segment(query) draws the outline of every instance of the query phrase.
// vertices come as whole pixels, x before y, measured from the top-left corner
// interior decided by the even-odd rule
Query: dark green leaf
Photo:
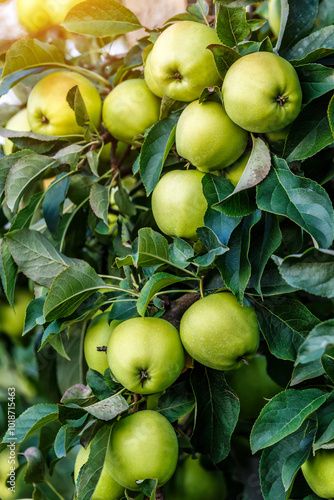
[[[202,227],[197,229],[197,233],[201,242],[206,246],[207,253],[200,255],[193,260],[198,266],[203,267],[207,267],[211,265],[214,261],[216,257],[223,254],[229,250],[227,246],[221,244],[217,236],[210,228],[206,227]]]
[[[63,214],[62,207],[68,191],[70,179],[66,174],[61,174],[56,177],[55,184],[50,186],[46,192],[44,198],[42,207],[43,209],[43,215],[49,230],[51,234],[55,237],[57,237],[58,225],[60,221]],[[61,178],[65,176],[64,180]]]
[[[326,374],[330,379],[333,383],[334,381],[334,349],[333,347],[329,349],[328,349],[324,355],[322,356],[321,361],[323,368]]]
[[[317,415],[318,425],[316,436],[313,447],[314,451],[318,450],[324,445],[334,440],[334,422],[333,418],[334,406],[334,392],[332,392],[330,396],[324,405],[317,411]]]
[[[158,484],[158,479],[146,479],[144,480],[140,480],[136,481],[141,490],[144,494],[149,500],[155,500],[156,498],[156,492]]]
[[[26,312],[24,327],[23,335],[31,331],[35,326],[40,325],[44,325],[45,321],[43,313],[43,309],[46,296],[42,296],[32,300],[28,305]]]
[[[41,451],[35,447],[30,447],[24,451],[24,455],[27,461],[27,466],[24,477],[24,481],[29,484],[34,483],[40,483],[45,481],[45,470],[43,458]]]
[[[308,0],[307,10],[305,10],[304,0],[292,0],[294,1],[289,1],[288,16],[283,35],[281,39],[279,39],[276,49],[279,50],[280,54],[286,57],[292,47],[294,47],[297,42],[309,34],[312,30],[317,14],[319,0]]]
[[[107,226],[109,225],[108,216],[108,211],[110,203],[110,197],[108,188],[100,184],[96,183],[92,187],[90,193],[90,205],[95,215],[104,222]]]
[[[136,209],[133,203],[131,202],[130,197],[127,190],[122,187],[118,187],[117,191],[115,193],[115,202],[117,206],[118,206],[121,213],[125,215],[130,216],[136,215]]]
[[[220,76],[223,80],[229,68],[235,61],[241,57],[241,55],[237,51],[232,48],[225,45],[211,44],[207,48],[212,51],[219,76]]]
[[[185,268],[189,266],[189,262],[188,259],[191,259],[194,255],[194,251],[192,246],[184,240],[178,237],[174,237],[173,242],[169,248],[169,256],[172,262],[178,266],[178,267]]]
[[[83,127],[85,125],[89,122],[89,115],[78,85],[74,85],[68,92],[66,99],[69,105],[73,110],[75,114],[75,118],[78,125]]]
[[[293,47],[289,51],[284,53],[284,57],[290,61],[295,66],[303,65],[304,64],[314,62],[334,53],[334,26],[329,26],[312,33],[308,36],[300,41]]]
[[[64,425],[60,428],[54,441],[54,448],[57,458],[61,458],[65,457],[70,448],[73,444],[77,437],[85,427],[87,423],[87,416],[83,416],[81,419],[75,420],[69,423]]]
[[[170,422],[174,422],[188,413],[193,409],[195,402],[194,395],[190,385],[189,381],[184,381],[179,383],[173,384],[159,399],[159,405],[157,411],[165,416]]]
[[[36,212],[40,205],[40,203],[44,196],[44,192],[38,192],[31,196],[29,200],[28,204],[18,211],[11,226],[11,232],[18,229],[29,228],[33,218]]]
[[[10,170],[17,161],[29,155],[34,155],[34,152],[29,150],[22,150],[24,151],[19,151],[10,155],[7,155],[0,159],[0,198],[3,195],[6,183],[7,176]]]
[[[301,86],[302,87],[303,101],[306,104],[320,96],[334,89],[334,69],[324,66],[321,64],[305,64],[307,65],[300,66],[296,68]]]
[[[106,383],[104,378],[102,374],[90,368],[87,374],[87,383],[92,390],[95,395],[101,400],[105,399],[113,395],[114,393]]]
[[[17,272],[17,266],[14,261],[8,248],[6,240],[2,239],[0,242],[0,274],[2,286],[9,304],[14,308],[14,297],[15,287]]]
[[[250,29],[246,19],[246,11],[243,7],[235,8],[226,7],[222,5],[219,10],[217,22],[217,33],[222,43],[227,46],[232,48],[235,47],[248,36]]]
[[[297,358],[296,363],[307,364],[313,361],[320,360],[323,355],[328,347],[332,347],[334,344],[334,319],[331,319],[315,326],[311,331],[299,349]]]

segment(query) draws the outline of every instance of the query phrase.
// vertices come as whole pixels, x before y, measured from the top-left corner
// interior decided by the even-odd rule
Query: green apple
[[[306,481],[310,487],[320,498],[331,499],[334,497],[334,449],[321,449],[316,451],[314,456],[311,455],[301,467],[302,472]]]
[[[160,230],[165,234],[171,236],[176,236],[193,240],[197,239],[196,229],[204,225],[203,217],[207,208],[207,203],[203,193],[202,180],[205,174],[195,170],[174,170],[165,174],[159,181],[152,194],[152,209],[154,218]]]
[[[227,178],[236,187],[246,167],[251,154],[251,150],[241,156],[240,158],[227,169],[224,171],[226,179]]]
[[[196,360],[204,365],[217,370],[229,370],[238,368],[255,355],[259,344],[259,334],[256,315],[252,307],[246,301],[242,306],[231,292],[222,292],[209,295],[199,300],[189,307],[182,317],[180,327],[181,340],[186,351]]]
[[[266,402],[283,389],[271,379],[267,372],[267,361],[264,355],[257,354],[254,358],[250,359],[248,365],[245,364],[238,369],[229,371],[226,376],[228,383],[238,396],[240,401],[240,415],[241,419],[256,419]]]
[[[63,22],[69,10],[77,4],[84,0],[16,0],[18,19],[21,25],[25,27],[28,32],[32,33]]]
[[[151,52],[150,52],[147,57],[144,66],[144,77],[148,87],[155,95],[161,98],[163,97],[163,92],[158,85],[155,80],[152,74],[151,63]]]
[[[187,106],[180,116],[176,129],[175,143],[178,154],[188,160],[201,171],[205,172],[209,172],[222,169],[230,165],[238,159],[242,154],[246,147],[248,139],[248,133],[233,122],[227,115],[223,107],[220,103],[211,101],[205,101],[201,103],[197,100]]]
[[[282,129],[294,121],[300,112],[302,100],[302,92],[297,73],[289,62],[276,54],[268,52],[254,52],[241,57],[228,69],[223,83],[222,92],[224,104],[226,112],[233,121],[244,129],[252,132],[261,133],[273,132]]]
[[[108,459],[107,463],[111,474],[117,482],[125,488],[136,491],[140,489],[135,480],[158,479],[159,487],[167,482],[173,474],[177,465],[178,453],[178,441],[173,427],[163,415],[151,410],[143,410],[126,417],[114,424],[109,442]]]
[[[107,348],[107,356],[110,369],[117,380],[131,392],[143,394],[151,394],[162,391],[171,385],[179,376],[184,366],[185,356],[178,331],[167,321],[159,318],[145,317],[137,317],[124,321],[115,328],[110,337]]]
[[[147,128],[151,126],[159,120],[160,110],[160,99],[152,93],[143,79],[131,79],[122,82],[111,91],[106,98],[103,104],[102,116],[104,124],[115,139],[130,144],[136,134],[144,134]]]
[[[157,86],[160,90],[158,95],[166,95],[172,99],[179,101],[189,102],[198,98],[205,87],[220,85],[221,80],[218,74],[212,53],[207,47],[212,44],[222,44],[215,30],[203,24],[190,21],[182,21],[169,26],[159,37],[155,43],[151,53],[150,65],[152,78],[155,83],[151,89],[153,93]]]
[[[105,463],[102,469],[100,477],[92,497],[91,496],[91,500],[117,500],[123,498],[124,494],[124,488],[118,483],[114,479],[111,475],[109,471],[108,462],[106,457]],[[74,479],[76,485],[77,483],[79,473],[82,466],[88,461],[90,450],[90,443],[85,450],[85,447],[81,447],[78,453],[75,461],[74,470]]]
[[[273,33],[276,37],[278,37],[280,29],[281,19],[281,0],[268,0],[268,21],[271,29]]]
[[[14,309],[8,304],[0,303],[0,331],[4,332],[11,337],[15,339],[21,337],[23,332],[25,317],[26,310],[29,303],[34,298],[32,294],[26,289],[18,289],[15,294],[14,303]]]
[[[9,130],[25,132],[31,130],[30,125],[28,120],[28,116],[27,109],[25,108],[18,112],[13,116],[10,119],[7,123],[5,128]],[[13,152],[14,144],[9,138],[5,138],[5,142],[3,146],[3,150],[5,155],[9,155]]]
[[[225,500],[226,496],[226,484],[224,476],[222,472],[217,470],[210,470],[205,468],[201,465],[200,458],[194,458],[188,456],[185,461],[178,466],[174,475],[170,481],[166,485],[164,489],[166,492],[166,497],[172,500]]]
[[[77,124],[74,111],[70,106],[66,99],[69,91],[73,86],[78,86],[83,99],[85,103],[92,127],[99,127],[102,105],[100,96],[95,86],[86,78],[80,74],[69,71],[58,71],[44,77],[35,85],[30,94],[27,102],[28,118],[32,131],[38,133],[42,134],[59,136],[81,134],[83,133],[83,128]]]
[[[109,312],[98,314],[91,322],[86,333],[84,343],[84,351],[85,357],[88,367],[99,372],[103,375],[106,369],[109,367],[106,352],[97,350],[98,347],[107,346],[111,334],[116,327],[121,321],[114,320],[109,325],[108,320]]]

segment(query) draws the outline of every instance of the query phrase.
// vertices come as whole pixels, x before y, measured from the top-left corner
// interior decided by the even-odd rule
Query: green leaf
[[[185,281],[193,280],[191,277],[180,277],[166,273],[161,272],[153,275],[149,280],[144,286],[141,291],[137,303],[137,310],[140,315],[144,317],[147,308],[150,302],[155,295],[163,289],[173,284]]]
[[[332,347],[334,344],[334,319],[331,319],[315,326],[311,331],[303,343],[299,348],[297,357],[296,364],[307,364],[313,361],[320,360],[323,355],[328,347]]]
[[[58,136],[40,134],[32,132],[24,131],[15,131],[7,129],[0,127],[0,134],[2,137],[9,138],[15,145],[18,149],[29,151],[33,151],[38,154],[42,154],[50,152],[55,145],[59,140],[65,141],[71,138],[83,137],[77,133],[77,135],[65,136],[60,139]]]
[[[0,197],[2,197],[5,188],[6,182],[7,177],[10,170],[16,162],[22,158],[26,157],[35,153],[29,150],[22,150],[24,151],[19,151],[10,155],[7,155],[0,159]]]
[[[14,307],[14,297],[15,287],[17,272],[17,267],[8,248],[8,245],[5,239],[0,239],[0,274],[2,286],[5,293],[7,299],[11,307]]]
[[[334,392],[332,392],[330,396],[325,403],[317,412],[318,428],[317,427],[316,437],[313,446],[313,450],[316,451],[326,444],[334,440],[334,422],[333,418],[334,406]]]
[[[294,478],[302,465],[307,459],[310,453],[315,433],[315,429],[312,430],[301,442],[298,448],[292,453],[287,457],[283,465],[282,476],[285,491],[288,491],[293,482]]]
[[[321,360],[322,365],[326,374],[330,379],[333,383],[334,381],[334,347],[330,347],[322,357]]]
[[[100,219],[109,227],[108,215],[108,211],[110,203],[110,197],[108,188],[101,184],[95,183],[92,187],[90,191],[90,205],[95,215]]]
[[[198,0],[192,6],[191,4],[186,7],[187,12],[188,12],[194,15],[199,19],[203,20],[203,11],[205,16],[207,16],[209,12],[209,7],[206,1],[204,0]]]
[[[330,395],[318,389],[307,389],[301,390],[289,389],[278,394],[271,399],[262,410],[260,415],[253,427],[250,438],[250,442],[253,454],[280,441],[287,436],[298,430],[306,418],[321,406]]]
[[[96,291],[106,286],[104,281],[98,275],[92,267],[85,263],[69,266],[64,270],[54,279],[44,305],[44,314],[46,321],[52,321],[59,318],[68,316],[74,312],[83,301]]]
[[[321,247],[326,248],[332,243],[334,227],[334,213],[333,208],[327,193],[322,187],[312,180],[296,176],[290,171],[288,166],[285,161],[273,156],[273,165],[269,174],[257,187],[257,199],[258,207],[263,210],[274,213],[287,216],[297,224],[308,232],[318,243]]]
[[[254,301],[260,328],[268,344],[270,350],[277,358],[294,361],[296,358],[298,350],[307,334],[320,322],[303,304],[296,300],[281,295],[268,298],[262,301]]]
[[[72,404],[80,406],[84,406],[93,399],[95,403],[96,399],[93,395],[91,388],[87,385],[79,384],[75,384],[66,390],[60,401],[62,403],[65,405],[70,405]]]
[[[21,442],[35,431],[47,424],[57,420],[58,412],[57,405],[51,404],[38,404],[27,408],[15,421],[15,430],[8,429],[2,440],[2,444],[0,446],[0,452],[6,448],[6,444],[12,442],[15,436],[17,444]]]
[[[121,213],[130,217],[134,215],[136,215],[136,209],[134,205],[131,201],[128,191],[122,187],[119,186],[116,192],[115,193],[115,202],[117,206],[118,206]]]
[[[2,74],[2,79],[11,74],[26,68],[38,66],[44,66],[49,63],[58,63],[65,64],[64,56],[60,49],[54,45],[47,43],[45,43],[33,38],[22,38],[12,44],[6,54],[6,59]]]
[[[83,127],[85,125],[90,121],[89,115],[84,101],[78,85],[74,85],[67,93],[66,100],[71,108],[74,112],[76,121],[78,125]]]
[[[122,395],[116,394],[94,404],[84,408],[87,412],[96,418],[105,421],[109,421],[115,418],[116,416],[125,411],[130,407]]]
[[[290,386],[295,386],[307,380],[321,376],[325,372],[320,359],[319,359],[306,364],[299,364],[296,366],[294,368],[290,384]]]
[[[169,256],[172,262],[181,268],[185,268],[189,266],[189,262],[188,259],[191,259],[194,255],[194,251],[192,246],[184,240],[178,237],[174,237],[172,243],[169,248]]]
[[[288,1],[288,15],[287,20],[282,37],[277,45],[276,50],[278,50],[283,57],[287,58],[286,55],[291,47],[294,47],[297,42],[305,37],[312,31],[315,20],[317,16],[319,0],[308,0],[308,8],[305,10],[304,0]]]
[[[312,33],[308,36],[300,41],[287,52],[284,53],[284,57],[290,61],[294,66],[298,66],[316,61],[324,58],[334,53],[334,26],[328,26]]]
[[[208,455],[214,464],[220,462],[229,455],[230,447],[230,440],[238,420],[239,412],[239,402],[237,397],[226,383],[225,377],[223,372],[215,370],[197,364],[191,376],[191,380],[192,386],[196,400],[196,419],[195,426],[191,441],[196,451]]]
[[[103,0],[94,0],[93,3],[88,0],[75,6],[70,10],[62,24],[68,31],[84,35],[99,37],[101,38],[123,34],[142,28],[141,24],[135,15],[128,9],[115,0],[108,0],[108,3]]]
[[[175,137],[176,124],[179,118],[180,113],[172,113],[169,117],[159,121],[149,130],[142,147],[139,159],[139,171],[146,191],[149,196],[152,192],[158,182],[162,169],[171,148],[174,143]]]
[[[206,48],[212,51],[217,69],[218,73],[222,80],[223,80],[230,66],[237,60],[242,56],[236,51],[232,48],[225,45],[211,44]]]
[[[24,451],[24,455],[27,461],[27,467],[24,476],[24,481],[29,484],[36,483],[40,483],[45,481],[45,470],[43,456],[40,450],[36,447],[29,447]]]
[[[197,229],[197,233],[201,242],[203,243],[207,251],[207,253],[200,255],[193,260],[198,266],[203,267],[207,267],[211,265],[219,255],[222,255],[230,249],[226,246],[221,244],[217,236],[210,228],[206,227],[202,227]]]
[[[221,274],[225,284],[236,296],[239,302],[243,302],[244,293],[251,275],[251,267],[248,255],[251,238],[251,230],[254,225],[258,223],[261,218],[261,213],[259,210],[244,218],[243,222],[235,228],[228,242],[229,251],[217,259],[216,263],[217,267]]]
[[[220,4],[231,7],[235,8],[240,7],[245,7],[254,3],[252,0],[217,0],[217,3]]]
[[[330,298],[334,298],[334,278],[333,274],[334,260],[334,251],[325,251],[311,248],[302,254],[290,256],[285,259],[279,268],[280,273],[286,282],[292,286],[302,289],[312,294]]]
[[[108,386],[102,374],[92,369],[89,369],[87,375],[87,383],[95,395],[101,400],[105,399],[113,395],[115,391],[112,391]]]
[[[144,494],[149,500],[155,500],[156,498],[156,492],[158,485],[158,479],[146,479],[144,480],[140,480],[136,481],[141,490]]]
[[[65,457],[67,453],[73,445],[75,440],[85,427],[87,423],[87,416],[83,416],[81,419],[75,420],[69,423],[62,426],[59,430],[54,441],[54,448],[57,458],[61,458]]]
[[[246,11],[244,7],[234,8],[226,7],[222,5],[219,10],[217,21],[217,33],[222,43],[227,46],[232,48],[235,47],[248,36],[250,29],[246,19]]]
[[[157,411],[163,415],[171,422],[173,422],[184,416],[192,410],[195,404],[195,400],[193,392],[190,384],[188,380],[178,383],[174,384],[160,397],[158,402],[159,404]]]
[[[65,269],[77,262],[77,260],[68,258],[56,249],[47,238],[40,233],[36,231],[28,229],[21,229],[6,234],[6,239],[9,250],[14,260],[22,272],[29,278],[41,285],[50,288],[55,276]]]
[[[35,214],[40,205],[41,201],[45,194],[43,191],[34,194],[30,198],[28,204],[18,211],[12,223],[10,230],[13,231],[25,228],[29,228]]]
[[[317,99],[312,101],[304,107],[297,118],[292,124],[284,146],[283,156],[289,162],[297,160],[304,160],[314,155],[329,145],[333,142],[333,138],[328,118],[328,109],[330,96],[329,98],[327,94]]]
[[[43,215],[50,233],[55,237],[57,237],[58,230],[58,226],[61,220],[63,213],[63,204],[65,200],[68,190],[70,182],[70,178],[65,172],[56,177],[55,184],[50,186],[48,190],[45,193],[42,207],[43,211]]]
[[[29,155],[18,160],[11,168],[7,176],[5,191],[7,204],[11,211],[16,212],[20,201],[22,197],[31,184],[32,184],[39,178],[41,174],[56,163],[55,160],[45,156],[39,155]]]
[[[303,97],[303,103],[307,104],[313,100],[334,89],[334,69],[324,66],[321,64],[306,64],[296,68],[301,86]]]
[[[291,293],[296,291],[297,289],[288,285],[279,272],[278,268],[276,264],[271,258],[267,264],[264,270],[262,275],[260,284],[261,288],[261,292],[263,296],[273,296],[283,294]],[[254,291],[249,287],[248,293],[254,294]]]

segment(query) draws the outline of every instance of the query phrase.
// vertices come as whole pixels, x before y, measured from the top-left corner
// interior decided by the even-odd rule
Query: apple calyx
[[[280,96],[280,95],[276,98],[276,102],[278,102],[280,106],[283,106],[285,103],[289,98],[289,96]]]
[[[41,123],[44,125],[49,124],[49,120],[44,114],[42,117]]]
[[[178,81],[179,82],[181,82],[183,78],[182,74],[177,71],[176,71],[173,76],[172,78]]]
[[[144,381],[148,379],[150,379],[150,377],[147,371],[148,370],[140,370],[140,380],[142,388],[143,388],[144,384]]]
[[[107,346],[97,346],[96,348],[98,352],[107,352]]]

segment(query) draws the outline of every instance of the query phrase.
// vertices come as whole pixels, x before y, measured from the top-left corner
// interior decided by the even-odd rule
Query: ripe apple
[[[204,225],[203,217],[207,208],[207,203],[203,193],[202,180],[205,174],[196,170],[173,170],[164,175],[159,181],[152,194],[152,209],[154,218],[160,230],[165,234],[171,236],[176,236],[193,240],[197,239],[196,229]]]
[[[187,352],[196,360],[204,365],[217,370],[229,370],[242,367],[243,363],[254,356],[258,348],[259,342],[259,334],[256,315],[252,307],[246,302],[241,306],[234,295],[228,291],[209,295],[192,304],[182,317],[180,327],[181,340]]]
[[[142,394],[151,394],[162,391],[171,385],[179,376],[184,366],[185,356],[178,331],[167,321],[159,318],[145,317],[137,317],[124,321],[115,328],[110,337],[107,348],[108,363],[111,371],[118,381],[130,391]]]
[[[30,93],[27,104],[28,118],[32,131],[41,134],[60,136],[79,134],[83,134],[83,128],[78,125],[75,118],[75,114],[66,99],[69,90],[74,86],[78,86],[86,106],[87,110],[92,126],[98,127],[100,122],[102,104],[100,96],[95,86],[86,78],[80,74],[69,71],[57,71],[42,78],[35,86]]]
[[[306,481],[310,487],[320,498],[331,499],[334,497],[334,449],[321,449],[316,451],[314,457],[312,454],[301,467],[302,472]]]
[[[150,52],[147,57],[144,66],[144,77],[148,87],[155,95],[161,98],[163,97],[163,92],[158,85],[155,80],[152,74],[151,61],[151,52]]]
[[[266,399],[270,399],[283,389],[274,382],[267,372],[267,361],[264,355],[257,354],[254,358],[250,359],[248,365],[242,365],[239,369],[229,371],[226,376],[228,383],[238,396],[240,401],[240,419],[256,419],[264,405],[267,403]]]
[[[281,19],[281,0],[268,0],[268,21],[271,29],[273,33],[276,37],[278,37],[280,29]]]
[[[155,83],[151,89],[153,93],[157,85],[160,90],[159,94],[166,95],[172,99],[179,101],[189,102],[198,98],[205,87],[220,85],[221,80],[218,74],[212,53],[207,47],[211,44],[222,44],[215,30],[203,24],[190,21],[182,21],[169,26],[159,37],[152,48],[150,65],[152,78]]]
[[[63,22],[69,10],[77,4],[84,0],[16,0],[18,19],[20,24],[26,28],[28,32],[32,33]]]
[[[9,304],[4,303],[0,303],[0,331],[2,331],[14,339],[21,337],[24,327],[26,309],[31,300],[34,298],[30,291],[26,289],[18,289],[15,294],[14,303],[14,311]]]
[[[108,319],[108,312],[97,315],[91,322],[86,333],[84,343],[84,351],[85,357],[88,367],[97,371],[103,375],[106,369],[109,367],[106,352],[97,350],[97,347],[107,346],[111,334],[116,327],[121,322],[116,320],[112,321],[109,326]]]
[[[173,427],[163,415],[151,410],[143,410],[128,416],[114,424],[111,434],[107,459],[107,463],[110,473],[119,484],[128,489],[136,491],[140,489],[135,480],[158,479],[159,487],[167,482],[173,474],[177,465],[178,453],[178,441]]]
[[[118,85],[109,93],[104,102],[102,113],[104,125],[117,140],[130,144],[136,134],[144,134],[147,128],[151,126],[159,120],[160,110],[160,99],[152,93],[143,79],[131,79],[122,82]]]
[[[174,475],[164,488],[166,492],[166,497],[175,500],[225,500],[226,496],[226,484],[224,476],[222,472],[218,470],[210,470],[205,468],[201,465],[200,458],[193,458],[189,456],[178,466]]]
[[[249,152],[245,153],[234,163],[223,173],[225,173],[225,177],[235,186],[237,185],[246,167],[251,154],[250,150]]]
[[[28,119],[28,115],[27,110],[28,109],[24,108],[11,117],[7,123],[5,128],[9,130],[25,132],[31,130],[30,125]],[[13,152],[14,144],[9,138],[5,138],[5,142],[3,146],[3,150],[5,155],[9,155]]]
[[[248,133],[233,122],[227,115],[223,107],[220,103],[211,101],[205,101],[201,103],[197,100],[188,105],[181,114],[176,129],[176,149],[179,155],[183,157],[189,161],[201,171],[205,172],[209,172],[222,169],[230,165],[240,157],[246,148],[248,137]]]
[[[294,121],[300,112],[302,100],[302,91],[296,71],[288,61],[273,53],[267,52],[254,52],[240,58],[228,69],[223,83],[222,92],[225,109],[229,117],[238,125],[248,131],[259,133],[273,132],[282,129]]]
[[[99,480],[97,484],[91,500],[117,500],[123,498],[124,492],[124,488],[114,480],[109,471],[108,465],[107,458],[106,459]],[[82,466],[88,461],[91,445],[90,443],[87,448],[81,447],[78,453],[75,461],[74,470],[74,479],[76,485],[77,483],[79,473]]]

